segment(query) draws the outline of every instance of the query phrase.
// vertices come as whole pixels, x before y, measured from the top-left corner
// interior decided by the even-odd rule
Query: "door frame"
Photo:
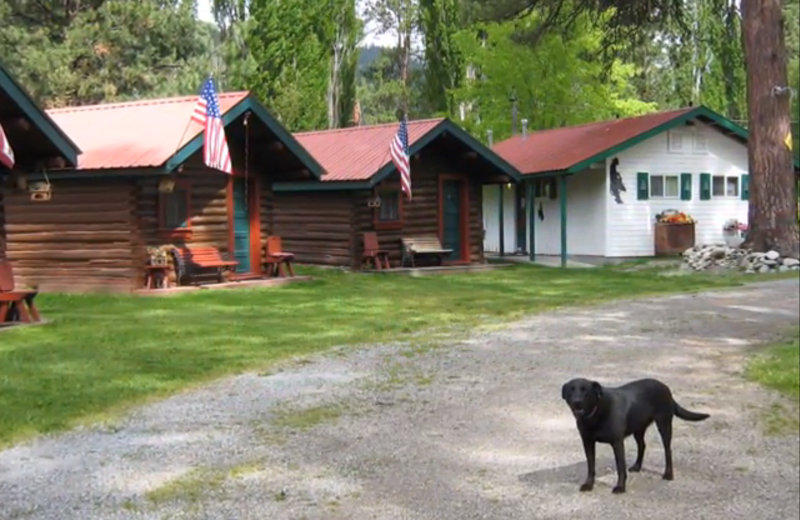
[[[443,187],[445,181],[456,181],[462,184],[461,197],[460,234],[461,244],[460,259],[456,260],[447,260],[442,263],[449,265],[465,265],[470,264],[470,207],[469,203],[470,199],[470,185],[468,176],[457,174],[440,174],[438,178],[438,206],[437,210],[438,214],[438,233],[440,242],[443,242],[444,222],[444,208]]]
[[[251,269],[249,273],[244,273],[237,270],[236,275],[262,274],[261,253],[261,224],[260,220],[261,206],[261,196],[262,183],[260,177],[255,175],[249,175],[246,180],[249,184],[248,189],[248,211],[250,246],[250,265]],[[228,176],[226,188],[227,215],[228,227],[228,249],[231,255],[235,255],[234,190],[234,178],[245,178],[242,174],[235,172]]]

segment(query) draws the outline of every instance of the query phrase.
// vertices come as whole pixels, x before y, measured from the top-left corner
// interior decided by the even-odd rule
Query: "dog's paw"
[[[672,472],[666,472],[668,473],[664,473],[662,477],[663,480],[670,481],[674,480],[674,476]]]
[[[629,469],[630,472],[640,472],[642,467],[641,465],[633,464]]]
[[[616,485],[612,490],[612,493],[615,494],[621,494],[626,492],[626,490],[625,486],[620,485]]]
[[[593,490],[594,483],[585,483],[580,486],[579,490],[582,492],[588,492]]]

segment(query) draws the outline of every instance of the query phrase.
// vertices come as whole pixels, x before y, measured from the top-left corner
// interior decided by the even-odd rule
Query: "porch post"
[[[561,235],[561,268],[567,268],[567,175],[560,175],[560,187],[559,191],[560,199],[560,213]]]
[[[504,201],[503,184],[499,184],[499,209],[498,213],[499,217],[499,255],[503,257],[505,253],[504,232]]]
[[[528,211],[528,236],[529,245],[528,243],[529,258],[531,262],[535,261],[536,254],[535,241],[535,211],[534,196],[535,192],[534,187],[534,181],[531,179],[525,183],[527,191],[526,196],[527,202],[526,206]]]

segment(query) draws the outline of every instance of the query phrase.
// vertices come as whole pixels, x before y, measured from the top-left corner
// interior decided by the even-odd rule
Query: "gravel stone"
[[[88,427],[24,443],[0,453],[0,519],[84,520],[153,519],[419,520],[524,519],[652,519],[701,518],[705,520],[784,519],[800,517],[800,456],[797,435],[769,436],[764,433],[763,412],[785,399],[742,378],[741,371],[751,345],[776,339],[798,323],[798,280],[781,280],[722,291],[606,303],[598,306],[564,309],[463,334],[440,345],[428,346],[424,335],[415,343],[343,348],[299,363],[288,363],[271,375],[243,374],[142,407],[115,423]],[[598,446],[598,481],[593,493],[579,493],[586,466],[574,420],[559,395],[562,383],[575,376],[590,377],[610,386],[646,376],[665,380],[683,407],[712,414],[709,420],[693,424],[675,419],[674,434],[675,481],[662,482],[663,450],[654,427],[648,431],[644,472],[630,475],[626,495],[611,495],[615,476],[612,452],[609,446]],[[626,442],[629,466],[635,456],[635,442]]]

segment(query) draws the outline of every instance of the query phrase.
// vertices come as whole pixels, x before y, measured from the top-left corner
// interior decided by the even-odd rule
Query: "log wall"
[[[12,264],[17,283],[37,287],[44,292],[72,292],[93,291],[128,292],[136,285],[139,275],[139,267],[133,258],[137,244],[134,184],[129,180],[104,180],[92,183],[78,180],[62,180],[53,183],[52,200],[45,202],[33,202],[26,191],[5,189],[3,195],[5,210],[6,254]]]
[[[354,192],[348,191],[314,192],[281,192],[272,194],[264,190],[266,200],[262,204],[262,242],[268,233],[281,236],[284,250],[295,254],[297,263],[337,266],[351,266],[354,250],[354,230],[356,226],[354,210]]]

